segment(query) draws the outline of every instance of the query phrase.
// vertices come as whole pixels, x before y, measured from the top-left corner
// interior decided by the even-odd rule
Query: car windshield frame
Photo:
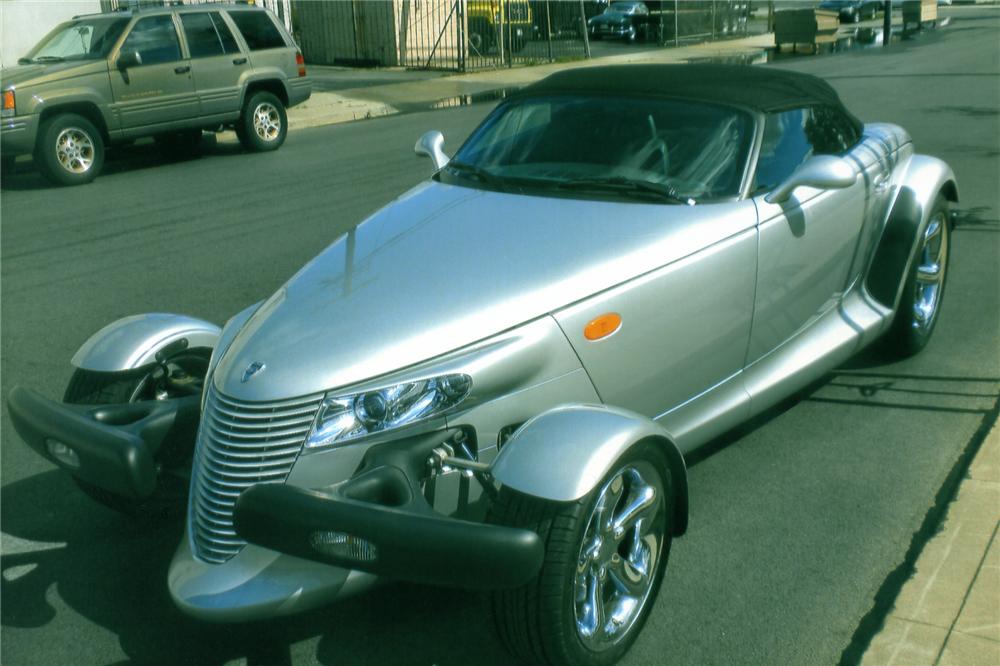
[[[23,57],[19,59],[19,63],[26,64],[58,62],[76,62],[106,59],[125,32],[131,20],[130,16],[109,16],[82,17],[59,24],[48,33]],[[77,52],[56,53],[61,45],[76,46],[73,34],[74,30],[82,48]],[[99,35],[98,47],[94,50],[95,45],[94,38],[95,33]],[[81,28],[89,28],[89,35],[80,32]],[[102,29],[101,33],[96,32],[98,28]]]
[[[591,93],[584,94],[552,93],[541,95],[512,98],[502,103],[477,127],[456,152],[452,160],[435,174],[435,179],[441,182],[481,189],[558,197],[612,199],[627,201],[643,200],[650,202],[699,204],[733,201],[746,198],[753,161],[756,156],[760,121],[759,114],[740,105],[705,101],[677,96]],[[648,178],[622,165],[608,164],[602,169],[579,170],[572,161],[555,165],[572,167],[565,177],[541,177],[493,168],[501,165],[478,159],[475,153],[484,150],[478,146],[505,116],[520,105],[560,101],[607,104],[609,100],[635,105],[644,112],[652,104],[673,105],[689,116],[698,110],[704,115],[713,113],[738,125],[738,141],[728,141],[736,146],[725,169],[732,174],[721,191],[692,191],[688,184],[674,182],[668,166],[664,177]],[[688,128],[683,125],[669,129],[676,133],[688,133]],[[657,132],[649,113],[651,134]],[[601,167],[593,164],[578,163],[588,167]],[[515,162],[505,166],[520,166]],[[650,155],[658,151],[650,149]]]

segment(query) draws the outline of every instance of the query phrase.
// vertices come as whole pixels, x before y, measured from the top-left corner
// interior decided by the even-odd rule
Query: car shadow
[[[222,626],[188,618],[173,606],[166,584],[168,565],[184,531],[183,520],[175,515],[152,520],[136,520],[111,511],[84,496],[66,474],[55,469],[4,486],[0,492],[0,511],[5,549],[0,558],[1,627],[28,629],[40,628],[56,621],[62,603],[89,621],[115,634],[130,663],[181,663],[220,664],[243,658],[249,664],[288,665],[304,651],[323,664],[407,663],[464,664],[471,653],[479,664],[513,664],[492,632],[485,595],[399,583],[386,583],[365,594],[330,606],[284,618]]]
[[[199,148],[186,154],[162,149],[151,139],[143,139],[107,147],[104,168],[98,178],[107,178],[115,175],[173,164],[192,162],[208,157],[241,154],[245,151],[232,132],[225,132],[220,135],[213,133],[204,133]],[[58,188],[44,178],[35,167],[33,158],[29,156],[20,158],[11,169],[4,169],[0,174],[0,189],[12,191],[25,191]]]

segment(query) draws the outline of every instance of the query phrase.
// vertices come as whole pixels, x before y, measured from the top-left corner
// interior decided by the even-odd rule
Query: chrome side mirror
[[[808,159],[801,165],[783,182],[765,196],[765,202],[779,204],[788,200],[795,189],[802,186],[824,189],[840,189],[848,187],[855,183],[858,175],[850,164],[842,158],[830,155],[816,155]]]
[[[416,143],[414,147],[415,154],[431,157],[436,169],[441,169],[448,163],[450,159],[443,151],[444,138],[442,133],[436,130],[432,130],[424,134]]]

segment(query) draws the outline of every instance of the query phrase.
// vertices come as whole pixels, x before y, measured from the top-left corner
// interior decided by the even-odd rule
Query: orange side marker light
[[[586,339],[592,341],[601,339],[611,335],[620,329],[622,323],[622,319],[620,315],[616,313],[606,313],[597,317],[588,323],[584,329],[584,335]]]

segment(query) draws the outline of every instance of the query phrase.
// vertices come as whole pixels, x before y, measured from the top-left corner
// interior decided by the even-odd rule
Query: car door
[[[767,203],[764,196],[811,156],[818,154],[847,154],[858,137],[845,136],[845,130],[832,115],[834,110],[823,107],[807,107],[771,114],[766,118],[756,174],[756,193],[753,199],[758,211],[759,255],[753,326],[747,358],[748,366],[798,334],[838,303],[847,285],[848,277],[866,211],[866,179],[859,177],[853,185],[842,189],[824,190],[807,187],[796,188],[788,200],[780,204]]]
[[[233,115],[239,112],[242,75],[251,69],[247,55],[242,52],[227,24],[223,20],[219,12],[180,13],[180,18],[189,53],[193,77],[202,116]]]
[[[158,14],[140,18],[135,22],[115,57],[114,62],[124,54],[137,53],[141,61],[138,65],[111,71],[111,80],[114,102],[112,108],[124,131],[180,121],[196,117],[199,111],[189,59],[183,56],[173,16],[169,14]]]

